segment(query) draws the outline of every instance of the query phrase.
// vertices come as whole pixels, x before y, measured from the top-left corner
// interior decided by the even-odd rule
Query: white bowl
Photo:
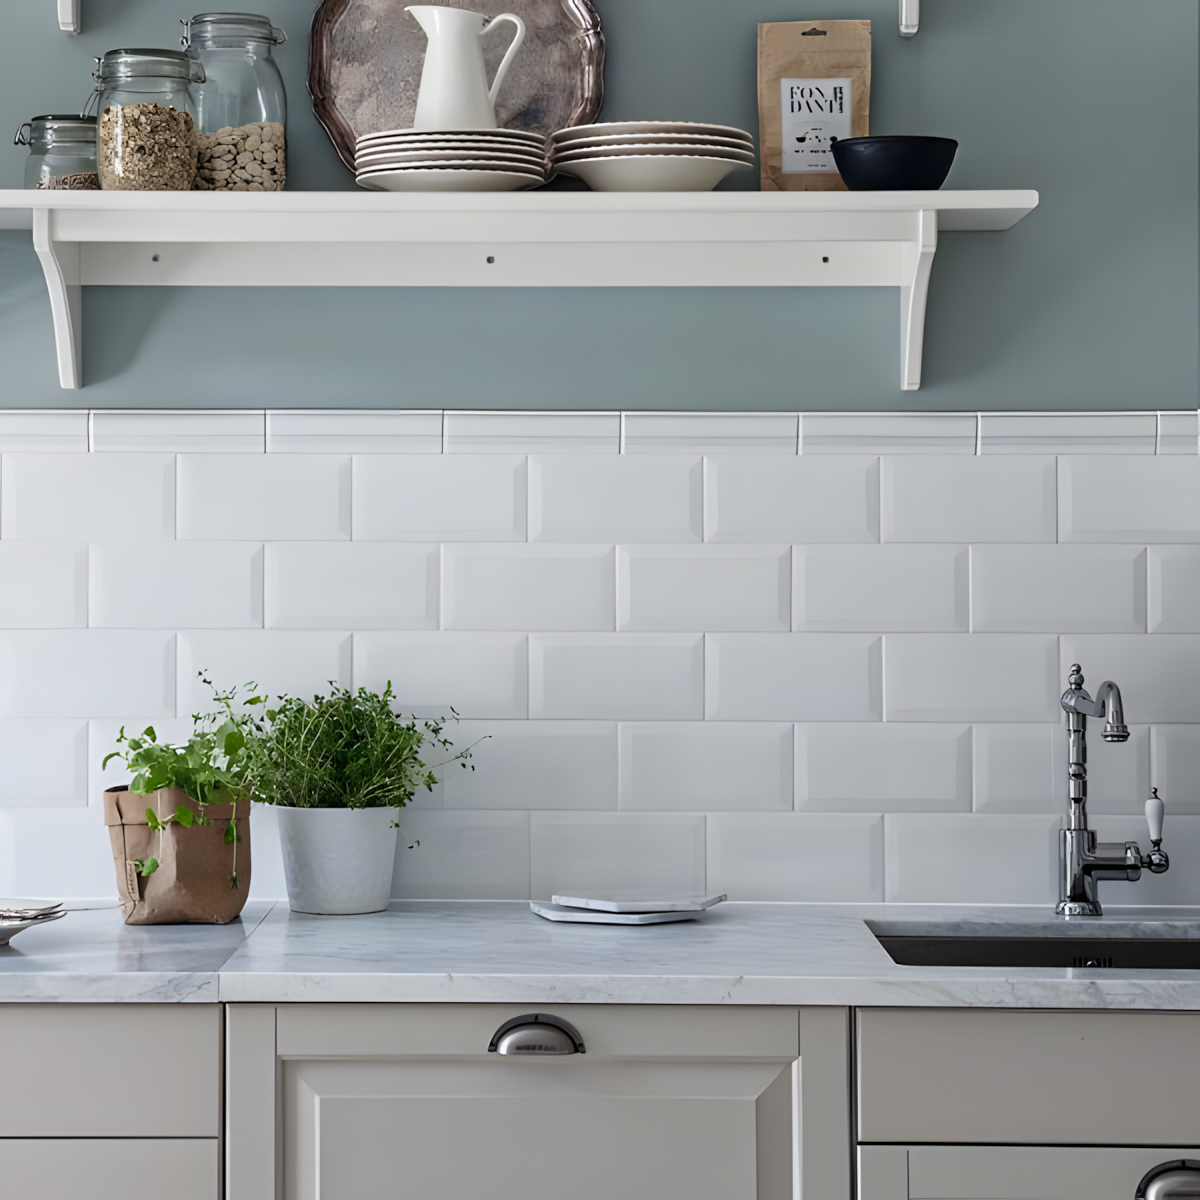
[[[429,168],[361,173],[357,176],[358,185],[371,190],[398,192],[466,192],[509,191],[538,186],[545,182],[543,177],[529,173],[480,169]]]
[[[553,160],[555,164],[589,160],[604,157],[648,156],[670,156],[723,158],[748,165],[754,165],[755,157],[750,151],[719,146],[657,145],[632,144],[619,146],[593,147],[580,149],[562,148],[554,153]]]
[[[562,151],[611,145],[646,144],[683,144],[705,146],[719,146],[744,150],[753,150],[754,144],[750,139],[688,133],[669,132],[665,133],[641,131],[633,134],[615,134],[568,139],[552,144],[555,150]]]
[[[440,151],[423,151],[383,151],[369,154],[361,153],[355,159],[356,169],[361,170],[391,165],[402,166],[412,163],[427,162],[453,162],[460,165],[464,162],[506,164],[515,168],[544,172],[545,160],[539,156],[529,157],[519,156],[510,152],[444,150]]]
[[[691,122],[657,121],[639,121],[635,122],[613,122],[571,127],[556,132],[550,135],[551,140],[556,143],[594,136],[611,135],[634,135],[642,133],[684,133],[728,137],[753,142],[752,135],[745,131],[732,127]]]
[[[742,165],[731,159],[694,156],[631,155],[622,157],[593,158],[578,162],[553,164],[559,172],[581,178],[592,190],[636,192],[710,191],[730,172]]]
[[[546,140],[544,135],[527,131],[507,129],[483,130],[450,130],[444,131],[400,129],[374,132],[357,137],[356,145],[361,145],[382,140],[411,140],[470,139],[508,141],[517,141],[539,146],[543,145]]]

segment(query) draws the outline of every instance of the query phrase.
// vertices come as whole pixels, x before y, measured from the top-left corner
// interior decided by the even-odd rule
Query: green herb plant
[[[253,742],[261,730],[261,722],[245,710],[266,703],[253,682],[244,685],[247,695],[239,700],[237,687],[221,692],[200,671],[199,678],[214,691],[215,711],[193,715],[193,734],[183,746],[159,742],[154,728],[149,726],[139,735],[127,735],[123,725],[116,740],[118,748],[103,759],[104,768],[114,758],[120,759],[134,775],[128,790],[144,796],[163,788],[180,788],[198,805],[198,812],[180,804],[174,813],[161,818],[148,806],[146,817],[151,830],[160,834],[160,856],[163,832],[173,823],[185,828],[213,824],[206,811],[211,804],[231,804],[230,817],[224,831],[224,843],[232,847],[231,888],[238,888],[236,808],[238,801],[247,798],[253,790]],[[144,878],[152,875],[160,865],[156,857],[135,860],[135,867]]]

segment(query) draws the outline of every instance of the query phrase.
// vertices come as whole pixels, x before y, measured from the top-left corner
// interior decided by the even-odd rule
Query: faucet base
[[[1069,901],[1065,900],[1059,902],[1055,911],[1057,915],[1066,916],[1102,916],[1102,908],[1098,901]]]

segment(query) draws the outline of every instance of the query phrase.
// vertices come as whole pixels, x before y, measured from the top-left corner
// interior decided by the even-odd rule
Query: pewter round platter
[[[314,17],[310,39],[308,85],[315,111],[343,162],[353,170],[355,138],[378,131],[412,127],[427,39],[414,18],[404,10],[404,0],[323,0]],[[518,14],[527,26],[526,38],[497,96],[496,113],[499,126],[546,135],[567,127],[591,123],[599,112],[603,98],[604,41],[599,17],[590,0],[499,0],[485,10],[490,17],[507,10]],[[509,43],[510,34],[505,27],[484,40],[485,59],[490,79]],[[477,0],[450,5],[481,12]]]

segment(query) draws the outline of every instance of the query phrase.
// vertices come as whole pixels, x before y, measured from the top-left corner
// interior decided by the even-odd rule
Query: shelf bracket
[[[49,294],[56,347],[60,384],[65,389],[81,388],[81,317],[80,244],[54,241],[52,234],[53,211],[48,209],[33,209],[33,245],[42,267]]]
[[[915,240],[905,244],[903,266],[904,281],[901,285],[901,387],[905,391],[919,390],[921,381],[923,342],[927,296],[931,269],[937,246],[937,232],[938,214],[936,210],[920,210],[915,214],[917,226]]]
[[[81,0],[57,0],[57,15],[60,30],[69,34],[77,34],[81,32]]]
[[[901,36],[909,38],[915,35],[919,28],[919,8],[920,0],[899,0],[899,31]],[[65,1],[60,0],[60,4]]]

